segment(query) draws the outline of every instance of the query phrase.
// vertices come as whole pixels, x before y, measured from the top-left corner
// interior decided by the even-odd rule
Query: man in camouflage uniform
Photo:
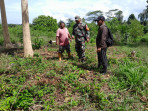
[[[81,22],[81,18],[78,16],[76,16],[75,19],[76,24],[73,26],[72,38],[74,38],[75,35],[75,43],[76,41],[75,47],[77,54],[79,58],[79,61],[84,62],[85,60],[85,41],[89,42],[89,38],[90,38],[89,34],[89,30],[88,26],[84,23]]]

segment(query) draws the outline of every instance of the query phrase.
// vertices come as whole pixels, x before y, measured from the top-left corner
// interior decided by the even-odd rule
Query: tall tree
[[[123,20],[123,11],[120,10],[115,13],[115,17],[117,18],[119,22],[122,22]]]
[[[109,10],[109,11],[105,13],[107,17],[106,21],[111,21],[114,17],[115,19],[115,13],[116,13],[120,10],[116,9],[111,9],[113,10]]]
[[[23,38],[24,52],[24,57],[33,57],[33,51],[31,42],[30,31],[29,23],[28,8],[28,0],[21,0],[22,12],[22,17],[23,31]]]
[[[10,40],[10,38],[8,30],[7,20],[6,13],[4,0],[0,0],[0,4],[1,14],[2,25],[4,38],[4,47],[7,48],[12,48],[13,46]]]
[[[147,9],[144,9],[143,12],[138,15],[138,19],[139,17],[140,19],[141,24],[146,25],[148,20],[148,13]]]
[[[88,21],[92,21],[97,17],[104,14],[103,13],[101,10],[95,10],[97,11],[93,11],[89,12],[86,14],[87,18],[86,20]]]
[[[132,24],[131,23],[130,21],[132,20],[136,20],[136,18],[134,14],[130,14],[132,15],[129,15],[127,22],[128,24]]]

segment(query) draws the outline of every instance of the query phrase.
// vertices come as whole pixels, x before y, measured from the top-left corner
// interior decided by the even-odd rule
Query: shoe
[[[105,75],[106,73],[107,72],[101,71],[100,74]]]
[[[107,73],[100,73],[101,75],[105,75]]]

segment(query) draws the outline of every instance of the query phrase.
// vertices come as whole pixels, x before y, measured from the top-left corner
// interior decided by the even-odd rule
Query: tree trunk
[[[28,0],[21,0],[22,12],[22,18],[23,32],[23,38],[24,52],[24,57],[33,57],[33,51],[31,42],[30,31],[29,23],[28,10]]]
[[[3,30],[4,42],[4,47],[7,48],[13,48],[13,46],[10,40],[10,38],[8,30],[7,20],[6,16],[5,5],[4,0],[0,0],[0,4],[1,14],[2,26]]]

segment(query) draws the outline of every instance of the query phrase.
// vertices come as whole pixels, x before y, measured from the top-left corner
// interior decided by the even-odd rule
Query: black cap
[[[95,21],[99,21],[100,20],[105,21],[105,17],[104,16],[100,16],[95,19],[93,20]]]

